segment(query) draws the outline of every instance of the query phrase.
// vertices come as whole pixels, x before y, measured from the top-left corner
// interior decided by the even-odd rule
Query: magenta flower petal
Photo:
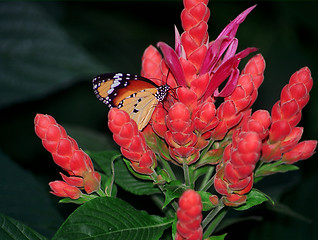
[[[178,57],[181,57],[182,52],[181,37],[178,30],[176,26],[175,27],[175,51]]]
[[[224,35],[231,37],[229,38],[234,38],[236,34],[238,28],[240,24],[244,21],[246,17],[256,6],[256,5],[253,6],[247,9],[240,14],[232,21],[227,25],[219,35],[218,38]]]
[[[235,52],[234,49],[237,48],[237,40],[234,40],[235,35],[240,24],[244,21],[246,17],[256,6],[256,4],[243,12],[227,25],[219,35],[214,42],[212,42],[207,51],[207,53],[201,67],[200,74],[204,74],[213,70],[216,64],[222,56],[228,47],[229,48],[225,55],[226,55],[224,60],[223,58],[223,62],[227,61],[230,57],[234,56]]]
[[[203,97],[203,99],[205,99],[212,95],[222,83],[224,81],[230,76],[229,80],[224,88],[221,92],[221,93],[216,92],[216,94],[220,94],[217,96],[224,96],[228,94],[231,94],[234,90],[237,82],[238,74],[233,70],[236,70],[242,58],[244,58],[249,54],[257,50],[257,48],[247,48],[234,56],[230,58],[225,62],[219,66],[217,70],[212,77],[205,93]]]
[[[225,52],[224,56],[222,60],[222,63],[226,62],[227,60],[235,55],[238,45],[238,40],[237,38],[233,38],[227,49],[226,54]]]
[[[202,66],[200,72],[201,75],[206,73],[213,69],[216,64],[221,57],[226,48],[222,47],[222,44],[224,47],[224,41],[226,44],[229,40],[230,39],[226,36],[222,36],[214,41],[209,47],[206,54],[205,58],[202,64]]]
[[[175,78],[179,86],[186,86],[185,78],[182,67],[179,61],[178,57],[176,53],[170,46],[163,42],[159,42],[157,45],[161,50],[163,54],[165,61],[168,67],[171,71]]]
[[[223,89],[219,93],[218,87],[214,93],[214,96],[217,97],[226,97],[232,94],[232,93],[236,87],[238,82],[240,71],[237,68],[233,69],[230,75],[229,79]]]

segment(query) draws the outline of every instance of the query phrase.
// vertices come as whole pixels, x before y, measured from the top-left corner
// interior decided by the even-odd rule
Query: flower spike
[[[36,134],[42,141],[43,146],[52,154],[54,162],[68,172],[70,177],[61,174],[64,181],[59,181],[51,182],[50,186],[53,191],[52,193],[58,196],[65,197],[69,197],[73,199],[78,199],[81,195],[80,189],[84,189],[89,194],[90,194],[99,190],[101,178],[100,174],[95,171],[91,160],[85,152],[79,148],[75,140],[68,135],[63,127],[57,123],[53,117],[49,115],[37,114],[34,121]]]

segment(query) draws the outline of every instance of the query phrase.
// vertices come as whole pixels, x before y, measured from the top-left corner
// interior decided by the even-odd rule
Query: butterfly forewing
[[[120,73],[114,74],[103,74],[98,76],[93,79],[93,90],[98,99],[110,107],[116,107],[127,112],[132,119],[136,121],[139,130],[142,130],[148,123],[157,104],[165,98],[166,94],[169,89],[168,85],[158,86],[146,78],[137,75]]]

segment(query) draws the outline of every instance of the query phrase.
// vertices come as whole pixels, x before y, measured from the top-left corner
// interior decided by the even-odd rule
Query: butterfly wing
[[[145,89],[136,93],[132,96],[130,96],[126,98],[122,101],[120,109],[125,111],[129,114],[131,119],[135,120],[138,126],[138,129],[141,130],[147,125],[151,118],[153,112],[158,103],[158,99],[154,97],[155,92],[156,94],[156,89],[150,88],[152,89]]]
[[[127,112],[132,119],[136,121],[139,130],[142,130],[148,123],[157,104],[162,99],[162,91],[160,91],[160,96],[158,96],[158,90],[163,88],[159,87],[147,79],[137,75],[118,73],[116,74],[103,74],[98,76],[93,79],[93,90],[98,99],[110,107],[116,107]]]

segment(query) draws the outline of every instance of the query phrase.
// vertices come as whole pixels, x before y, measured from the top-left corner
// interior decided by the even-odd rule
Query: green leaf
[[[210,168],[213,168],[213,166],[209,165],[208,166],[204,166],[196,169],[194,173],[194,180],[196,181],[200,176],[204,175],[208,172]]]
[[[127,168],[121,157],[115,163],[115,183],[121,187],[125,190],[131,193],[138,195],[148,195],[161,192],[156,185],[149,181],[145,181],[137,178],[133,176]],[[90,152],[89,154],[93,159],[105,173],[106,175],[110,176],[111,172],[110,168],[111,164],[111,159],[120,156],[120,153],[117,151],[105,151],[101,152]]]
[[[226,232],[225,234],[217,236],[212,236],[204,240],[224,240],[227,234]]]
[[[179,198],[186,189],[186,187],[181,181],[177,180],[171,182],[170,183],[165,185],[166,189],[165,197],[165,201],[163,207],[164,208],[173,200],[176,198]]]
[[[284,173],[290,171],[294,171],[299,169],[297,166],[293,165],[281,164],[278,162],[281,165],[277,165],[275,161],[274,163],[271,163],[265,164],[258,169],[256,170],[255,175],[256,179],[258,177],[270,175],[277,173]]]
[[[172,235],[172,239],[175,239],[175,235],[177,231],[177,226],[176,228],[177,222],[178,220],[176,214],[172,225],[172,232],[171,230]]]
[[[2,2],[0,6],[0,71],[1,75],[0,86],[0,107],[19,102],[46,96],[54,91],[65,88],[76,81],[80,81],[83,76],[90,78],[98,72],[104,72],[106,69],[87,54],[86,51],[69,38],[67,34],[62,30],[58,26],[50,17],[41,6],[35,3],[15,2]]]
[[[96,240],[101,239],[105,240],[110,239],[122,239],[155,240],[160,238],[164,230],[172,225],[173,219],[171,218],[163,218],[158,216],[150,215],[144,211],[138,211],[126,202],[120,199],[111,197],[100,197],[90,201],[80,207],[70,215],[53,238],[57,240],[92,239]]]
[[[271,210],[288,216],[299,220],[307,223],[311,223],[313,221],[298,213],[292,209],[290,207],[283,204],[278,203],[273,206],[270,207]]]
[[[246,202],[244,205],[234,208],[236,210],[243,211],[241,210],[246,210],[252,207],[260,204],[268,200],[268,197],[263,193],[258,190],[254,189],[253,189],[245,196],[247,197]]]
[[[121,156],[120,152],[112,150],[108,150],[110,151],[93,152],[95,151],[85,151],[92,159],[94,163],[97,163],[98,167],[104,172],[107,177],[108,175],[108,177],[112,175],[111,171],[111,167],[112,161],[116,159],[117,158],[121,157]]]
[[[131,166],[131,165],[130,161],[124,158],[123,159],[123,160],[125,164],[131,175],[132,175],[139,179],[144,180],[152,180],[152,178],[148,175],[141,174],[135,171],[134,170]]]
[[[31,240],[43,240],[48,239],[35,231],[20,222],[16,220],[1,214],[0,215],[0,239],[3,240],[24,240],[22,239]]]
[[[121,187],[127,191],[137,195],[150,195],[155,193],[159,193],[161,192],[159,189],[153,182],[142,180],[133,176],[126,166],[125,167],[124,161],[117,161],[115,164],[116,175],[115,176],[115,182]]]
[[[87,199],[82,198],[76,199],[66,198],[64,198],[60,200],[59,203],[70,203],[79,204],[83,204],[88,201],[87,200]]]
[[[202,211],[208,211],[215,207],[217,206],[215,205],[213,205],[209,198],[213,195],[214,194],[212,194],[208,192],[202,191],[198,191],[199,195],[200,194],[203,207]]]
[[[50,198],[49,190],[49,186],[44,187],[40,184],[39,179],[35,178],[30,172],[22,168],[15,163],[6,155],[0,151],[0,160],[1,164],[0,171],[0,190],[1,194],[0,201],[0,212],[15,219],[16,219],[33,228],[40,233],[48,236],[52,236],[63,221],[57,210],[54,206]]]

